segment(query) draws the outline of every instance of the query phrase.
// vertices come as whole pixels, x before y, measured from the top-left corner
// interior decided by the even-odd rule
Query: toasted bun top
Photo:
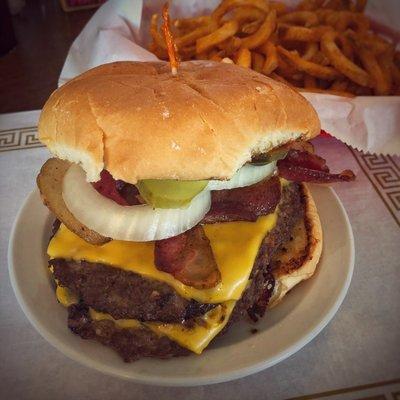
[[[118,62],[99,66],[75,78],[54,92],[45,105],[39,120],[39,138],[57,157],[82,164],[89,181],[98,181],[102,169],[107,169],[115,178],[134,183],[142,179],[176,179],[187,180],[210,179],[228,179],[255,154],[266,152],[275,147],[298,138],[309,139],[319,134],[320,126],[316,112],[304,97],[288,87],[251,70],[228,64],[207,61],[203,62],[184,62],[180,64],[177,77],[171,75],[169,64],[164,62]]]

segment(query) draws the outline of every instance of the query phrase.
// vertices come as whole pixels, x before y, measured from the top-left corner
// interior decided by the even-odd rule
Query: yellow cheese
[[[140,321],[133,319],[124,319],[116,320],[110,315],[105,313],[99,312],[91,308],[89,310],[89,314],[92,320],[98,321],[101,320],[109,320],[114,322],[118,327],[123,328],[139,328],[143,325]]]
[[[181,346],[199,354],[206,348],[211,341],[225,326],[228,322],[236,301],[227,301],[217,306],[213,309],[207,312],[201,319],[199,318],[193,327],[189,328],[181,324],[149,322],[143,322],[133,319],[123,319],[115,320],[110,314],[99,312],[91,308],[89,310],[89,314],[92,320],[98,321],[101,320],[109,320],[114,322],[120,329],[147,327],[160,336],[164,335]],[[65,287],[57,286],[56,291],[56,295],[58,300],[63,306],[67,307],[77,302],[78,300],[75,294]]]
[[[227,323],[235,305],[236,301],[228,301],[217,306],[213,309],[207,312],[193,327],[189,328],[181,324],[173,324],[150,322],[142,322],[132,319],[127,319],[115,320],[108,314],[103,313],[90,309],[90,317],[94,320],[104,320],[102,319],[112,320],[119,328],[139,328],[143,326],[148,328],[159,335],[164,335],[181,346],[188,349],[197,354],[201,354],[215,336],[224,328]]]
[[[197,323],[193,328],[188,328],[181,324],[172,324],[146,323],[144,324],[155,332],[166,336],[180,345],[198,354],[200,354],[208,345],[215,336],[224,328],[228,321],[235,305],[236,301],[231,300],[223,303],[217,306],[212,310],[208,311],[201,320],[201,323]]]
[[[63,306],[68,307],[73,304],[77,303],[79,301],[78,297],[67,288],[66,287],[58,286],[57,284],[56,291],[56,295],[57,299]]]
[[[249,276],[256,258],[262,240],[275,225],[277,218],[276,213],[258,218],[257,222],[233,222],[205,225],[204,230],[210,242],[216,261],[221,273],[221,282],[215,287],[211,289],[201,290],[186,286],[169,274],[157,270],[154,264],[154,246],[152,242],[141,243],[118,241],[113,241],[101,246],[90,245],[62,225],[49,244],[48,251],[50,258],[60,258],[98,262],[135,272],[143,276],[162,281],[170,285],[183,297],[192,298],[205,303],[222,303],[206,313],[192,328],[188,328],[181,324],[171,324],[151,322],[142,322],[132,319],[115,320],[110,315],[90,309],[90,315],[93,320],[111,319],[119,328],[134,328],[147,327],[159,335],[164,335],[187,349],[199,354],[207,347],[210,342],[227,324],[236,302],[241,296],[249,281]],[[57,286],[56,292],[57,298],[63,305],[68,306],[78,301],[67,288]]]
[[[266,216],[259,217],[256,222],[246,222],[240,221],[205,225],[204,230],[210,242],[221,276],[221,282],[213,288],[202,290],[185,285],[176,279],[172,275],[158,270],[154,264],[154,242],[130,242],[114,240],[100,246],[91,245],[70,231],[62,224],[56,234],[49,243],[48,254],[51,259],[58,258],[70,259],[78,261],[83,260],[95,263],[101,263],[137,273],[143,276],[164,282],[172,287],[183,297],[196,300],[203,303],[220,303],[230,300],[239,300],[246,286],[261,243],[266,234],[276,225],[277,213],[273,213]]]

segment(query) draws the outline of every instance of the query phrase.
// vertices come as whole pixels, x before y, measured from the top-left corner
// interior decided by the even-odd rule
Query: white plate
[[[67,356],[87,366],[108,374],[148,384],[175,386],[188,386],[215,383],[239,378],[272,366],[293,354],[314,338],[334,316],[343,300],[350,284],[354,262],[354,247],[352,230],[346,212],[333,190],[325,187],[312,186],[312,191],[322,222],[324,237],[323,255],[317,272],[312,279],[301,284],[292,291],[281,304],[269,312],[256,326],[258,333],[251,334],[252,324],[238,323],[224,336],[218,339],[200,356],[196,355],[168,360],[145,359],[129,364],[124,363],[116,353],[98,343],[82,339],[70,332],[67,326],[67,312],[56,300],[47,269],[46,248],[53,217],[43,205],[37,190],[31,193],[20,210],[13,227],[9,247],[9,271],[13,288],[20,305],[32,324],[44,338]]]

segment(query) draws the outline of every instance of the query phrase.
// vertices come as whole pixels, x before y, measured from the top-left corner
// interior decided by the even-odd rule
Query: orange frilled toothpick
[[[162,12],[163,24],[163,29],[168,55],[170,61],[171,71],[173,75],[177,75],[177,72],[179,63],[177,53],[177,48],[172,34],[170,28],[169,6],[168,2],[164,4]]]

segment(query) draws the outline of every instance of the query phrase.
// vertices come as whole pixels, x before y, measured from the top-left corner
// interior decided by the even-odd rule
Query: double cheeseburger
[[[56,217],[48,247],[49,265],[58,301],[68,309],[68,328],[84,339],[92,339],[112,348],[128,363],[143,357],[165,358],[202,352],[214,339],[233,328],[234,322],[247,318],[254,321],[263,316],[267,308],[275,306],[299,282],[312,276],[319,260],[322,246],[322,231],[316,208],[305,182],[328,182],[353,180],[351,170],[332,175],[323,159],[314,154],[312,145],[306,142],[320,133],[320,123],[312,106],[296,91],[253,71],[233,65],[211,62],[186,62],[181,64],[177,75],[172,75],[168,63],[117,62],[100,66],[77,77],[54,92],[43,109],[39,125],[40,139],[54,156],[43,165],[37,179],[43,202]]]

